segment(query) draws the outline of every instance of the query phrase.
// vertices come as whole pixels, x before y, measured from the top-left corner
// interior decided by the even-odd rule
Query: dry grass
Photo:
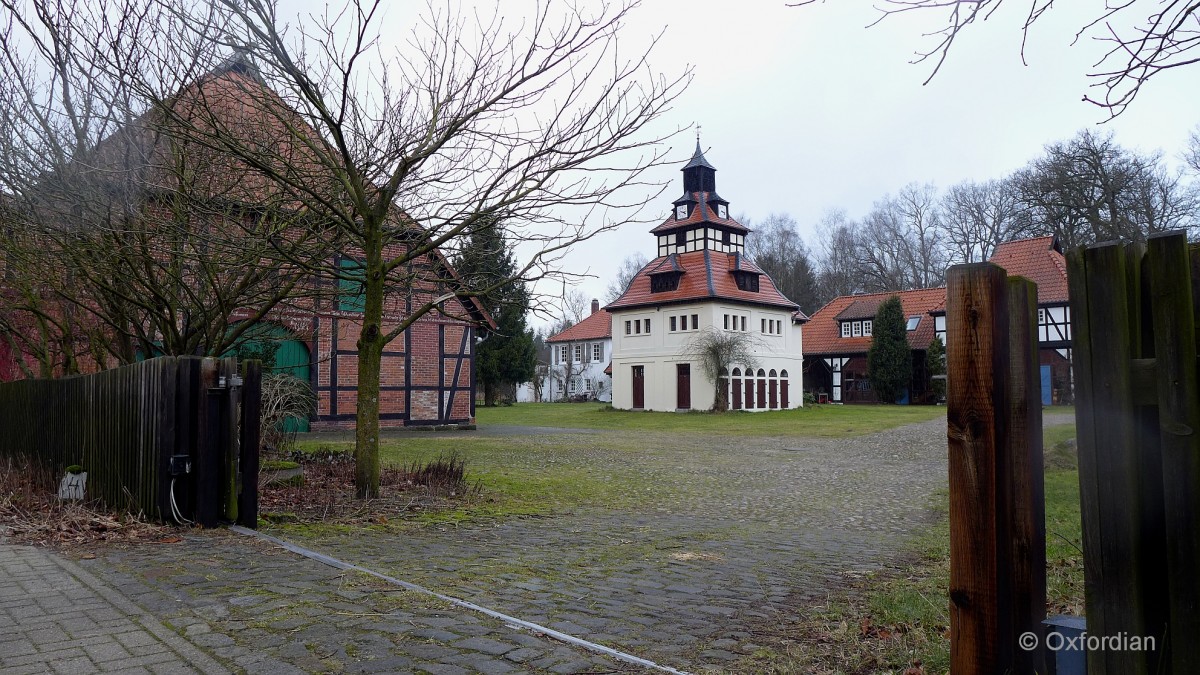
[[[269,522],[304,523],[332,523],[341,525],[384,524],[393,519],[407,519],[433,511],[451,509],[461,505],[462,500],[477,497],[480,489],[466,482],[464,461],[456,455],[411,464],[402,468],[383,465],[380,476],[380,497],[368,500],[357,499],[354,490],[355,464],[350,453],[322,447],[314,451],[293,453],[288,457],[298,463],[303,471],[303,479],[285,484],[260,484],[260,515]]]
[[[98,501],[84,502],[58,500],[58,476],[23,459],[2,459],[0,463],[0,537],[6,537],[10,542],[68,549],[87,549],[99,544],[119,544],[164,541],[174,539],[172,528],[148,522],[141,514],[114,511]]]

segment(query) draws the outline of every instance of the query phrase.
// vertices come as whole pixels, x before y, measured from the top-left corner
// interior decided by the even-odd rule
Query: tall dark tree
[[[503,391],[533,378],[538,361],[533,332],[525,325],[531,298],[523,281],[514,278],[518,275],[516,260],[507,243],[503,226],[493,220],[472,230],[465,247],[455,261],[455,267],[466,288],[479,292],[479,300],[495,319],[498,328],[483,333],[483,338],[477,347],[475,366],[477,379],[483,389],[486,405],[496,405]]]
[[[939,401],[946,393],[946,380],[942,378],[932,379],[936,376],[944,376],[946,372],[946,358],[944,345],[940,337],[935,336],[928,346],[926,353],[926,371],[930,378],[930,389]]]
[[[804,313],[812,313],[820,306],[816,275],[809,251],[798,232],[796,222],[789,214],[771,214],[763,222],[752,224],[746,220],[741,221],[754,230],[746,240],[746,253],[775,283],[784,296],[798,304]]]
[[[880,304],[874,319],[872,342],[868,352],[868,373],[872,387],[880,403],[894,403],[901,398],[911,379],[912,367],[912,354],[907,339],[906,323],[899,296],[892,296]]]

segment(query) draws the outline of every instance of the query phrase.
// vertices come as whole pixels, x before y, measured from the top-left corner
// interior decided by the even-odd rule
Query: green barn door
[[[307,345],[281,326],[269,324],[258,324],[244,333],[237,347],[230,351],[242,358],[263,359],[264,373],[287,374],[297,378],[306,383],[310,382],[310,353]],[[310,424],[307,418],[289,417],[284,420],[284,432],[308,432]]]

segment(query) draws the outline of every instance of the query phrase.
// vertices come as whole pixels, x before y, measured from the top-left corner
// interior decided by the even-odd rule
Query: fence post
[[[997,420],[997,411],[1007,410],[1007,353],[1008,314],[1004,270],[991,264],[954,265],[948,270],[947,307],[948,433],[949,475],[951,671],[958,675],[981,675],[1008,671],[1012,664],[1011,607],[1005,575],[1001,574],[998,544],[1001,533],[997,523],[1003,501],[997,489],[997,456],[1003,444],[1004,425]]]
[[[205,358],[200,360],[198,377],[196,381],[196,397],[194,401],[197,417],[195,430],[197,437],[197,452],[193,462],[195,477],[194,482],[195,522],[204,527],[216,527],[220,512],[220,465],[221,461],[219,437],[220,397],[216,389],[218,381],[218,363],[215,359]]]
[[[243,363],[243,378],[240,427],[241,431],[241,456],[240,469],[241,473],[238,515],[238,524],[251,529],[257,529],[258,511],[258,483],[260,464],[260,430],[261,408],[262,370],[260,361],[254,360]]]
[[[1166,574],[1161,525],[1155,525],[1156,516],[1161,516],[1161,464],[1156,433],[1146,434],[1146,422],[1154,411],[1140,406],[1148,403],[1135,375],[1135,358],[1143,359],[1144,335],[1138,312],[1142,302],[1141,249],[1113,243],[1072,251],[1068,257],[1077,400],[1076,412],[1088,634],[1101,639],[1119,636],[1160,636],[1166,619],[1163,606]],[[1157,671],[1158,652],[1106,649],[1088,651],[1088,668],[1090,675],[1146,675]],[[1141,368],[1154,367],[1142,360]]]
[[[1006,503],[999,512],[1008,528],[1000,528],[1001,572],[1007,569],[1011,579],[1012,627],[1010,634],[1015,640],[1027,632],[1041,637],[1046,613],[1046,551],[1043,437],[1037,325],[1037,285],[1027,279],[1014,277],[1007,280],[1009,321],[1007,378],[1009,395],[1003,414],[1007,430],[1003,452],[998,462],[999,493]],[[1023,650],[1016,641],[1013,645],[1013,673],[1045,673],[1045,651],[1040,648]]]
[[[1197,345],[1188,246],[1185,233],[1173,232],[1148,239],[1148,266],[1153,319],[1161,448],[1165,530],[1168,575],[1169,649],[1164,656],[1170,659],[1171,673],[1200,673],[1200,580],[1197,576],[1197,565],[1200,561],[1200,398],[1197,370]]]

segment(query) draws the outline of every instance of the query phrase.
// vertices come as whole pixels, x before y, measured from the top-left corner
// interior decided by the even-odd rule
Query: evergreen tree
[[[524,283],[518,280],[506,282],[517,274],[515,259],[507,244],[503,225],[494,221],[473,229],[466,245],[455,261],[455,267],[466,288],[479,293],[480,303],[491,313],[497,324],[496,330],[480,329],[481,341],[476,345],[475,375],[483,391],[486,405],[495,405],[504,390],[533,379],[537,360],[533,333],[526,325],[526,317],[530,304],[530,297]]]
[[[879,403],[894,403],[903,396],[906,386],[910,383],[912,368],[912,355],[907,339],[906,322],[899,296],[893,296],[881,303],[874,318],[872,343],[868,353],[868,374]]]
[[[935,336],[931,342],[926,352],[926,370],[931,378],[931,390],[935,396],[935,400],[940,401],[946,394],[946,379],[932,379],[933,376],[946,375],[946,359],[944,346],[940,337]]]

